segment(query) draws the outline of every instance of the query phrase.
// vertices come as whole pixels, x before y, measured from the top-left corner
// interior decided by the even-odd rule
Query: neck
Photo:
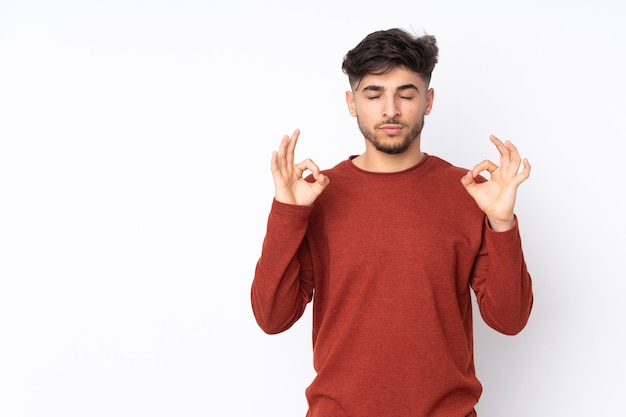
[[[375,172],[399,172],[414,167],[423,159],[424,155],[419,146],[419,139],[411,147],[404,152],[399,154],[388,154],[377,150],[367,142],[365,152],[351,160],[357,167],[366,171]]]

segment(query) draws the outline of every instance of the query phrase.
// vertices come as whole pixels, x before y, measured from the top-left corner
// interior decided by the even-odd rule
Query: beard
[[[374,145],[375,149],[381,152],[389,154],[400,154],[406,151],[415,140],[421,134],[424,124],[424,114],[422,114],[421,121],[410,128],[410,129],[405,135],[397,137],[393,142],[389,143],[384,142],[372,131],[363,126],[357,115],[357,121],[359,128],[365,139]],[[375,129],[384,124],[402,124],[394,119],[389,119],[375,126]]]

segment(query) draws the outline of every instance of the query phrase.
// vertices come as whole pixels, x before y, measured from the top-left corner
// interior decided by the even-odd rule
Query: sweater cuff
[[[520,247],[521,242],[518,224],[518,219],[515,214],[515,221],[513,226],[509,229],[505,231],[498,232],[493,230],[490,226],[487,218],[485,216],[485,226],[487,241],[493,245],[497,248],[512,247]]]
[[[293,218],[299,218],[304,219],[308,218],[312,211],[313,207],[312,205],[308,206],[299,205],[283,203],[278,201],[274,198],[272,202],[271,211],[272,215],[283,216],[287,216]]]

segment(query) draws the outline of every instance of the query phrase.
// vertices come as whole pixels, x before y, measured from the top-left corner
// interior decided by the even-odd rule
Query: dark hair
[[[378,75],[384,74],[397,67],[403,66],[419,74],[428,86],[432,72],[438,60],[438,48],[435,37],[430,35],[415,36],[402,29],[394,28],[387,30],[381,30],[369,34],[355,47],[347,53],[343,60],[342,69],[348,76],[350,84],[354,89],[363,77],[369,74]]]

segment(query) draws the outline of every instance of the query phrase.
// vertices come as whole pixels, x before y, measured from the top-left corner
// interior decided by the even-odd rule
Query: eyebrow
[[[385,89],[384,87],[377,85],[370,85],[368,86],[363,88],[362,92],[371,91],[376,91],[374,92],[384,91]],[[418,87],[413,84],[408,83],[410,84],[405,84],[397,87],[395,91],[402,91],[410,89],[415,89],[418,93],[419,91]]]

